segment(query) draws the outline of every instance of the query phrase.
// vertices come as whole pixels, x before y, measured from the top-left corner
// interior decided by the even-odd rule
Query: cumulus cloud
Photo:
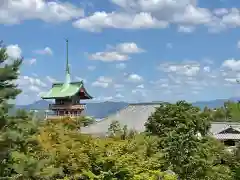
[[[78,81],[84,81],[82,82],[87,83],[87,80],[84,78],[80,78],[82,77],[75,76],[75,79]]]
[[[143,48],[138,47],[136,43],[132,42],[127,42],[125,43],[121,43],[116,46],[116,50],[119,52],[129,54],[137,53],[141,53],[145,51],[146,50],[141,49]]]
[[[88,68],[87,66],[88,70],[93,71],[97,68],[94,66],[88,66]]]
[[[44,55],[52,55],[53,53],[54,52],[50,49],[52,48],[46,47],[43,49],[33,51],[37,54]]]
[[[123,12],[119,13],[115,12],[109,13],[102,11],[104,12],[96,12],[92,15],[84,18],[82,18],[74,22],[73,25],[74,27],[86,30],[93,32],[100,32],[102,29],[107,28],[129,29],[136,29],[155,28],[166,28],[168,25],[168,23],[164,21],[160,21],[153,17],[152,17],[150,13],[140,12],[142,13],[135,14],[131,14]]]
[[[50,83],[54,83],[58,82],[56,79],[50,76],[46,76],[47,81]]]
[[[65,2],[56,1],[50,0],[51,1],[41,0],[20,0],[16,1],[10,0],[3,0],[0,4],[0,24],[16,24],[21,22],[22,21],[27,20],[31,20],[35,19],[40,20],[47,22],[57,22],[68,21],[77,18],[81,17],[85,14],[84,13],[83,9],[77,7],[69,3]]]
[[[20,47],[18,47],[20,46],[16,44],[14,45],[9,45],[6,47],[6,51],[9,57],[9,58],[18,59],[16,58],[21,58],[22,54],[22,51]]]
[[[129,80],[127,81],[134,82],[139,82],[143,81],[143,77],[137,74],[129,74],[127,78]]]
[[[123,98],[125,97],[121,94],[119,93],[117,93],[115,97],[120,99]]]
[[[125,61],[131,58],[127,55],[118,53],[119,52],[97,52],[93,54],[91,54],[88,56],[90,60],[98,60],[106,62],[121,61]]]
[[[98,32],[108,28],[125,29],[135,29],[158,28],[167,28],[169,24],[174,24],[178,25],[178,31],[181,32],[189,33],[194,31],[196,26],[202,25],[208,28],[209,32],[218,32],[227,28],[236,27],[240,26],[240,10],[236,8],[229,9],[223,8],[219,8],[213,9],[203,8],[199,7],[196,0],[183,0],[179,1],[159,0],[150,0],[146,1],[140,0],[111,0],[112,3],[118,6],[118,11],[109,12],[103,11],[94,12],[94,13],[88,16],[79,19],[73,23],[74,27],[86,30],[93,32]]]
[[[130,59],[131,58],[129,55],[129,54],[133,54],[140,53],[144,52],[145,50],[137,46],[137,44],[133,42],[124,42],[126,43],[122,43],[118,44],[115,46],[108,45],[105,51],[93,53],[94,54],[89,54],[88,57],[91,60],[97,60],[106,62],[121,61],[126,61]]]
[[[195,29],[195,27],[193,26],[187,26],[182,25],[178,26],[178,32],[186,33],[190,33],[194,31]]]
[[[189,76],[194,76],[198,74],[200,70],[199,64],[176,64],[162,63],[164,64],[160,64],[159,69],[165,72],[173,73]]]
[[[92,83],[92,86],[96,87],[100,87],[105,88],[109,87],[109,85],[114,81],[112,79],[108,77],[100,76],[97,80]]]
[[[36,64],[37,60],[35,58],[31,58],[33,59],[24,60],[24,63],[30,65],[30,66]]]
[[[235,71],[240,71],[240,60],[231,59],[227,59],[229,60],[225,60],[222,64],[222,67]]]

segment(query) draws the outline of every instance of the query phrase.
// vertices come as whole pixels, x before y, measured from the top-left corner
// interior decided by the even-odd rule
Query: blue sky
[[[0,7],[0,30],[1,38],[7,46],[10,57],[24,57],[24,62],[21,68],[20,76],[17,82],[23,91],[17,99],[17,104],[27,104],[40,99],[40,95],[51,87],[52,82],[64,81],[66,53],[65,38],[69,38],[69,55],[71,74],[74,81],[83,79],[88,92],[96,99],[92,101],[104,101],[108,100],[133,102],[146,101],[174,101],[182,99],[190,101],[198,101],[233,97],[240,96],[240,88],[235,79],[240,79],[240,11],[239,7],[240,1],[234,0],[123,0],[107,0],[103,1],[95,0],[74,1],[70,0],[61,1],[45,0],[4,0]]]

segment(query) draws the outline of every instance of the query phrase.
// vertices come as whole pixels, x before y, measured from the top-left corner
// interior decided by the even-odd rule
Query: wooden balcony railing
[[[73,118],[77,118],[83,116],[80,114],[78,115],[65,115],[61,116],[55,115],[47,115],[46,114],[45,119],[60,119],[68,117]]]
[[[49,109],[51,110],[55,110],[60,109],[58,110],[71,109],[85,109],[85,106],[87,105],[83,104],[49,104]]]

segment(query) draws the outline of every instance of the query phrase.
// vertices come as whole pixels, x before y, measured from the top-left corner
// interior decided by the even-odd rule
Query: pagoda
[[[81,116],[83,111],[85,108],[85,104],[81,104],[80,102],[81,100],[92,99],[92,96],[89,95],[85,89],[83,81],[73,82],[71,82],[70,70],[69,66],[68,53],[68,40],[66,40],[67,49],[66,66],[65,82],[61,83],[55,83],[53,84],[51,89],[40,98],[45,99],[54,99],[54,104],[50,104],[49,107],[49,111],[53,111],[53,115],[47,117],[47,115],[46,114],[46,118],[56,118],[69,116],[72,117],[76,117]]]

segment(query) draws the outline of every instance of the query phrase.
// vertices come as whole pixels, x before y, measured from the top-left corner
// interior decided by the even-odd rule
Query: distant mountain
[[[124,102],[101,102],[99,103],[90,103],[86,104],[86,108],[84,114],[86,114],[88,116],[92,116],[96,118],[103,118],[110,115],[111,114],[113,114],[122,109],[128,106],[128,103]]]
[[[202,109],[207,106],[209,108],[218,108],[223,106],[225,104],[223,103],[230,100],[231,101],[238,102],[239,99],[240,101],[240,98],[234,97],[233,98],[225,99],[220,99],[208,101],[201,101],[193,103],[194,106],[198,106],[199,107]]]
[[[111,114],[113,114],[122,109],[128,105],[128,103],[124,102],[108,102],[108,101],[106,102],[87,103],[86,104],[86,108],[84,112],[84,114],[88,116],[92,116],[99,119],[103,118]],[[51,102],[44,100],[40,100],[28,105],[18,105],[14,108],[17,109],[24,109],[28,111],[31,110],[37,110],[42,111],[48,109],[49,105]]]
[[[18,109],[33,110],[33,109],[36,110],[44,110],[48,109],[49,105],[51,102],[44,100],[40,100],[38,101],[37,101],[31,104],[25,105],[16,105],[17,110]]]
[[[125,102],[111,102],[107,101],[109,102],[102,102],[90,103],[86,103],[86,108],[84,112],[85,115],[94,117],[98,119],[101,119],[105,117],[115,113],[129,105]],[[41,116],[45,116],[44,115],[43,111],[46,110],[51,102],[44,100],[40,100],[28,105],[18,105],[14,108],[17,109],[33,110],[31,109],[38,110],[41,114]],[[199,107],[202,109],[206,106],[210,108],[216,108],[220,107],[224,105],[224,102],[228,101],[228,100],[237,102],[240,98],[232,97],[234,98],[226,99],[220,99],[208,101],[201,101],[193,103],[194,106],[198,106]]]

